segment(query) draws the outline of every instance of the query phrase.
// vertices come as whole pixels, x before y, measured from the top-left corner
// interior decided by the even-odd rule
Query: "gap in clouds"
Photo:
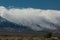
[[[37,31],[44,30],[44,29],[55,30],[59,28],[60,28],[59,25],[60,27],[60,11],[56,10],[44,10],[40,9],[28,8],[21,8],[23,9],[17,8],[12,8],[8,9],[3,6],[0,6],[0,16],[3,17],[9,21],[13,22],[20,25],[21,24],[30,28]],[[53,26],[53,24],[54,24],[54,25]]]

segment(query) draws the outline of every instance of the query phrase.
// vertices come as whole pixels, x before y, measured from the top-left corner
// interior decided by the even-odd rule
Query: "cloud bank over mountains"
[[[58,10],[45,10],[32,8],[12,8],[8,9],[3,6],[0,6],[0,16],[8,20],[9,21],[10,21],[17,24],[26,26],[34,30],[39,31],[44,29],[55,30],[59,28],[60,24],[60,11]]]

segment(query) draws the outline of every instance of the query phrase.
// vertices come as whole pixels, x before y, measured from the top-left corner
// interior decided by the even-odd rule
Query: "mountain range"
[[[60,31],[60,28],[58,28],[58,30],[53,30],[45,29],[41,31],[36,31],[31,29],[31,28],[21,25],[19,25],[15,23],[11,22],[6,19],[2,17],[0,17],[0,33],[36,33],[37,34],[38,33],[43,34],[50,31],[51,32],[55,33],[53,34],[58,34],[56,33],[60,34],[59,30]],[[56,26],[58,25],[55,25],[51,23],[52,25]]]

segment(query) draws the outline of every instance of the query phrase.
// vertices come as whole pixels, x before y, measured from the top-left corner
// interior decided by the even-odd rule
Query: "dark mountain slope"
[[[1,31],[8,32],[33,32],[33,30],[25,26],[16,24],[9,21],[1,17],[0,18],[0,33]]]

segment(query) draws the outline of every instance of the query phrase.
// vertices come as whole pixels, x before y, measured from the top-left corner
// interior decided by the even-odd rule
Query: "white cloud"
[[[60,11],[56,10],[44,10],[40,9],[28,8],[24,8],[20,9],[18,8],[14,8],[8,9],[2,6],[0,6],[0,15],[6,19],[10,21],[18,24],[22,24],[23,25],[31,28],[31,29],[39,31],[45,29],[43,28],[54,30],[58,28],[54,26],[53,27],[52,23],[58,25],[60,25]]]

